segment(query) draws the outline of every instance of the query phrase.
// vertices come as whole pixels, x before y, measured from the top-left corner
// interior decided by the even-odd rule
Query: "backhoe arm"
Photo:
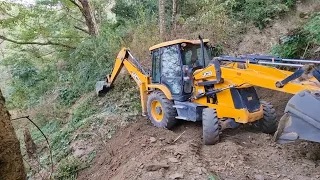
[[[141,99],[142,111],[143,114],[146,114],[146,105],[147,99],[148,85],[150,81],[150,76],[144,71],[142,67],[139,63],[132,55],[130,52],[130,50],[126,48],[122,48],[117,57],[111,74],[107,75],[105,81],[101,81],[97,82],[96,87],[96,91],[99,96],[104,95],[112,86],[114,82],[118,76],[123,67],[125,67],[131,76],[135,81],[139,87]],[[129,61],[129,57],[131,58]]]

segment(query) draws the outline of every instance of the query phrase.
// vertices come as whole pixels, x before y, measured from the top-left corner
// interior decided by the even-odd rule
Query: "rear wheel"
[[[175,108],[173,107],[174,103],[171,100],[167,99],[163,92],[159,91],[154,91],[148,96],[147,107],[147,111],[149,119],[150,119],[154,126],[159,127],[170,129],[175,125],[177,121],[175,117],[177,116],[177,112]]]
[[[259,120],[253,124],[257,129],[265,133],[272,134],[276,132],[278,123],[277,120],[276,116],[276,112],[272,104],[268,102],[264,101],[261,101],[261,105],[263,106],[263,112],[264,114],[263,119]]]
[[[216,110],[211,108],[204,108],[202,114],[203,133],[203,140],[205,145],[211,145],[216,144],[219,140],[219,121],[217,115]]]

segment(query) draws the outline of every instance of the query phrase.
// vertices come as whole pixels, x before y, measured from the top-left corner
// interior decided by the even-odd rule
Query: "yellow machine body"
[[[188,115],[181,116],[178,111],[175,118],[196,121],[203,119],[199,115],[198,109],[209,108],[214,109],[218,119],[231,119],[238,123],[252,123],[261,119],[264,117],[264,107],[260,104],[258,98],[259,107],[252,111],[245,106],[241,108],[237,107],[234,93],[237,91],[245,92],[240,96],[244,95],[242,100],[250,104],[251,101],[257,100],[254,88],[255,86],[269,89],[292,94],[296,94],[304,90],[315,91],[319,91],[319,84],[314,77],[303,79],[296,79],[288,82],[283,86],[277,86],[276,83],[291,76],[293,72],[282,70],[269,66],[248,63],[249,61],[242,63],[237,62],[217,63],[209,63],[191,72],[188,76],[181,75],[182,80],[178,79],[181,85],[186,82],[192,82],[192,90],[187,96],[183,96],[183,100],[179,99],[173,92],[174,88],[178,88],[175,83],[173,88],[169,86],[172,81],[168,80],[166,83],[161,81],[156,81],[155,78],[163,78],[163,74],[159,75],[152,72],[152,75],[144,71],[142,67],[132,55],[128,48],[123,48],[119,53],[116,59],[112,73],[106,76],[106,80],[96,84],[97,94],[102,94],[108,90],[113,84],[123,66],[124,66],[137,84],[139,88],[141,99],[142,114],[152,116],[156,124],[166,117],[164,105],[158,100],[148,102],[149,95],[156,91],[163,93],[165,97],[177,110],[180,108],[188,111],[192,110],[195,113],[193,117],[187,117]],[[183,57],[182,52],[185,48],[194,46],[201,47],[204,53],[203,47],[209,40],[191,40],[178,39],[153,46],[149,49],[153,54],[158,51],[162,53],[166,50],[173,54],[171,56]],[[179,74],[186,74],[189,66],[186,66],[182,63],[176,63],[175,65],[180,67]],[[153,67],[158,65],[155,64],[157,59],[153,58]],[[175,69],[174,64],[170,64],[171,68]],[[164,66],[161,59],[160,68]],[[185,81],[183,78],[190,79]],[[158,71],[163,73],[162,69]],[[156,126],[162,127],[161,124]],[[246,92],[249,88],[250,92]],[[218,90],[215,94],[214,90]],[[164,56],[163,54],[158,56]]]

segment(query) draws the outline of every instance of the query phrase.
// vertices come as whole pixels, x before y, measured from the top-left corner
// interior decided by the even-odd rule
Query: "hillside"
[[[6,41],[6,47],[0,48],[7,52],[5,57],[0,55],[0,87],[6,91],[6,100],[13,118],[28,115],[32,118],[49,139],[53,156],[54,171],[52,178],[57,179],[149,179],[208,179],[212,180],[225,179],[284,179],[289,180],[320,179],[319,166],[320,161],[319,144],[301,141],[292,144],[280,145],[272,141],[272,136],[257,132],[248,126],[242,126],[238,129],[223,131],[221,142],[213,146],[203,146],[201,123],[180,122],[172,131],[153,127],[147,118],[140,116],[141,110],[138,88],[126,72],[122,72],[116,81],[113,89],[104,97],[97,97],[93,91],[95,82],[111,71],[116,55],[122,46],[128,47],[145,68],[150,69],[151,61],[149,47],[162,41],[161,39],[171,40],[180,38],[195,39],[200,35],[210,39],[211,43],[217,47],[216,55],[225,54],[235,55],[244,54],[271,54],[291,58],[308,58],[315,59],[319,57],[320,38],[320,0],[273,0],[267,1],[259,0],[209,1],[205,0],[195,1],[190,0],[180,1],[175,24],[171,20],[172,11],[169,2],[166,6],[166,33],[164,38],[159,35],[158,0],[121,0],[110,3],[103,1],[92,1],[97,31],[95,35],[82,30],[90,29],[85,22],[89,21],[74,4],[61,1],[57,4],[44,0],[33,9],[17,6],[21,13],[13,19],[1,21],[4,29],[9,29],[8,33],[1,33],[13,39],[18,38],[19,42],[34,42],[49,43],[49,45],[23,45]],[[49,150],[43,136],[29,121],[21,120],[13,123],[21,144],[29,179],[46,179],[51,172]],[[278,120],[282,116],[285,106],[291,95],[258,88],[259,98],[270,102],[276,107]],[[38,147],[35,159],[29,159],[26,152],[23,134],[26,127],[30,129],[32,137]],[[51,45],[51,41],[60,45]]]
[[[258,180],[267,179],[274,180],[278,179],[303,180],[320,179],[319,168],[320,157],[319,150],[319,143],[299,142],[293,144],[283,145],[276,144],[272,140],[272,136],[256,132],[247,127],[223,132],[221,142],[214,146],[203,146],[201,138],[202,134],[201,123],[182,122],[172,131],[164,130],[153,127],[147,118],[138,116],[133,124],[119,129],[115,135],[104,145],[100,147],[92,167],[80,172],[79,179],[99,179],[103,178],[110,179],[195,179],[254,179]],[[310,13],[319,10],[320,2],[310,1],[298,4],[297,9],[275,20],[273,24],[261,31],[255,27],[250,27],[246,33],[237,36],[237,43],[230,45],[231,53],[236,54],[258,53],[265,54],[269,53],[274,45],[278,44],[281,37],[285,36],[292,30],[300,26],[307,20],[300,17],[300,13]],[[276,107],[279,120],[283,113],[286,103],[292,96],[259,88],[258,94],[261,99],[271,102]],[[152,168],[160,166],[156,170]],[[172,142],[179,137],[178,141]]]

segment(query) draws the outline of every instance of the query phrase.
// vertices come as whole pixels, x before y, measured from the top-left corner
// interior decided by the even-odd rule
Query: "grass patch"
[[[82,169],[84,165],[80,160],[71,156],[65,159],[60,162],[56,172],[54,174],[54,178],[60,180],[75,180],[77,177],[78,171]]]
[[[92,151],[88,156],[87,163],[91,164],[94,159],[95,159],[97,154],[96,151]]]

